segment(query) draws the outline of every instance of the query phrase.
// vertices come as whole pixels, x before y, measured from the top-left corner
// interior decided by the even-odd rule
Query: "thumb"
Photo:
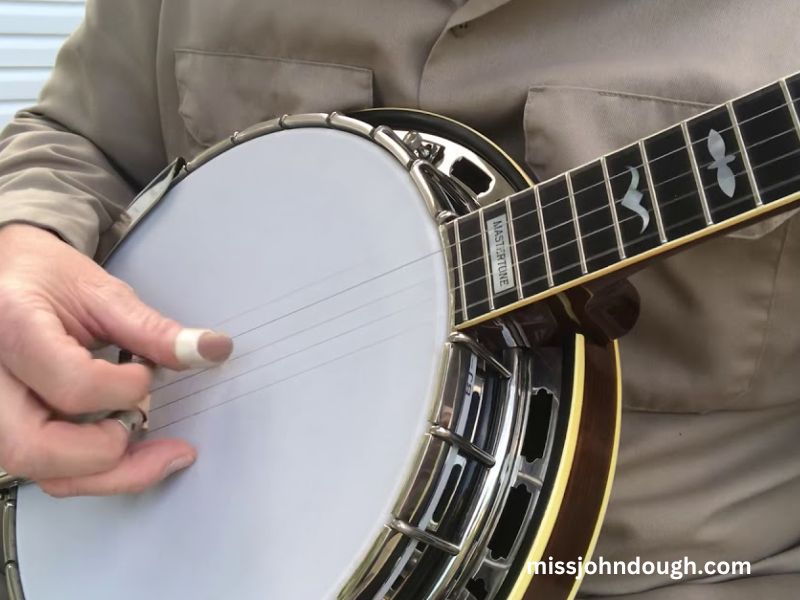
[[[103,339],[157,364],[175,370],[213,366],[223,363],[231,356],[234,342],[227,335],[207,329],[187,328],[143,303],[131,288],[121,281],[115,279],[112,294],[92,295],[86,306],[90,316],[99,327]]]

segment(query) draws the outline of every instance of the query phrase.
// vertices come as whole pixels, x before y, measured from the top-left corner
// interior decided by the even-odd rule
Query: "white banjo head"
[[[110,271],[130,283],[147,303],[190,326],[219,328],[235,337],[233,360],[221,368],[177,374],[161,372],[154,387],[151,436],[186,438],[200,449],[197,465],[148,493],[130,497],[53,500],[32,486],[19,489],[17,539],[22,581],[27,600],[79,597],[85,600],[138,600],[150,598],[318,600],[335,596],[391,517],[391,511],[423,435],[437,385],[440,352],[450,325],[446,273],[437,229],[406,170],[384,149],[351,133],[307,127],[260,137],[224,152],[176,185],[153,213],[136,228],[107,264]]]

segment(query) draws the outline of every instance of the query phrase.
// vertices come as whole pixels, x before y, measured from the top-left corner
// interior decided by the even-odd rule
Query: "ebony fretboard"
[[[467,327],[583,282],[751,220],[757,220],[800,199],[800,73],[715,108],[594,161],[444,225],[455,295],[456,326]]]

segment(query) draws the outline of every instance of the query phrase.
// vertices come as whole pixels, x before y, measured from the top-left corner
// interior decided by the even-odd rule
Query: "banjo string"
[[[652,186],[654,190],[676,180],[690,175],[694,176],[693,170],[688,170],[656,184]],[[760,145],[771,141],[787,134],[795,132],[795,129],[788,129],[759,142],[749,145],[751,150]],[[800,151],[800,150],[794,150],[764,163],[752,166],[752,170],[760,168],[778,160],[781,160]],[[585,191],[605,184],[605,179],[601,181],[573,191],[573,197]],[[535,205],[532,209],[515,216],[511,220],[511,224],[537,212]],[[545,229],[545,234],[553,231],[563,226],[573,224],[572,218]],[[581,218],[594,214],[598,212],[602,212],[609,209],[604,205],[600,207],[593,209],[579,216]],[[553,200],[547,207],[553,206],[565,200],[570,200],[570,196],[566,195]],[[461,243],[481,236],[480,232],[466,237],[460,240]],[[710,161],[698,165],[698,170],[710,167],[715,161]],[[538,237],[542,234],[539,232],[525,238],[521,238],[517,243]],[[618,177],[627,175],[626,171],[608,178],[610,181]],[[730,156],[734,156],[741,155],[741,150],[737,150],[730,153]],[[446,244],[443,249],[448,250],[453,248],[456,244]],[[737,176],[747,173],[746,168],[734,174]],[[638,216],[634,215],[619,221],[621,223]],[[678,198],[681,199],[691,196],[693,192]],[[713,188],[713,185],[702,188],[705,190]],[[665,206],[670,203],[660,203],[660,206]],[[670,154],[682,150],[680,149],[671,152]],[[583,237],[587,237],[592,234],[590,233]],[[654,159],[651,164],[659,159]],[[644,165],[638,164],[637,168]],[[660,158],[667,156],[663,154]],[[602,228],[600,231],[607,228]]]
[[[253,353],[300,334],[308,332],[319,326],[325,325],[338,319],[353,313],[361,309],[398,295],[409,290],[431,281],[430,279],[412,284],[390,293],[371,300],[332,317],[324,321],[318,322],[313,325],[294,332],[243,353],[232,356],[225,364],[230,364]],[[182,376],[171,380],[163,384],[152,389],[151,393],[156,392],[169,386],[179,382],[199,375],[215,367],[206,367],[199,370],[195,370]],[[266,323],[242,333],[237,334],[230,336],[234,340],[252,331],[255,331],[268,325]]]
[[[172,421],[149,430],[151,434],[204,413],[211,411],[227,404],[285,382],[359,353],[371,349],[410,332],[427,323],[422,322],[405,328],[365,345],[319,363],[283,378],[271,381],[259,387],[229,398],[217,403],[180,417]]]
[[[800,148],[753,167],[754,169],[763,167],[783,159],[791,155],[800,153]],[[761,192],[767,192],[797,180],[798,176],[793,177],[764,188]],[[594,235],[614,228],[613,222],[612,224],[599,228],[581,236],[582,241]],[[661,202],[658,206],[665,207],[695,195],[693,191],[666,202]],[[605,256],[612,252],[617,252],[617,248],[615,247],[595,255],[586,256],[587,261]],[[657,236],[658,232],[654,231],[630,241],[628,245]],[[516,240],[514,246],[515,250],[522,242],[539,237],[539,232],[530,236]],[[717,208],[725,209],[743,201],[747,197],[735,199]],[[544,251],[517,262],[520,265],[543,256]],[[573,244],[576,240],[571,240],[562,244],[548,248],[550,252]],[[567,224],[571,225],[574,221],[570,220],[545,230],[545,233],[553,231]],[[619,225],[639,218],[637,214],[632,215],[618,221]],[[478,261],[483,261],[483,256],[462,263],[462,267]],[[482,280],[484,276],[479,276],[461,285],[469,285]],[[682,225],[695,219],[696,215],[675,225]],[[543,276],[527,283],[535,283],[547,277]],[[735,176],[745,174],[746,170],[736,172]],[[714,184],[702,188],[707,191],[712,188]],[[450,267],[449,272],[454,272],[458,267]],[[576,266],[570,265],[564,269]]]
[[[255,331],[276,322],[318,305],[337,296],[356,289],[361,286],[440,253],[442,251],[434,251],[395,268],[355,284],[337,292],[291,311],[266,322],[236,334],[234,339]],[[251,308],[217,322],[214,327],[221,325],[256,311],[298,292],[355,269],[367,261],[363,261],[331,274],[319,280],[310,283],[271,299],[265,303]],[[262,350],[296,335],[309,331],[386,298],[394,294],[390,294],[347,311],[330,319],[250,350],[243,354],[233,357],[230,362],[240,359]],[[551,227],[545,228],[544,232],[540,232],[515,241],[515,247],[526,241],[540,237],[542,233],[546,234],[566,225],[572,224],[574,220],[570,219]],[[203,369],[169,382],[152,390],[155,392],[197,376],[210,369]],[[739,122],[741,125],[770,113],[787,107],[789,103],[784,103]],[[770,136],[766,139],[752,144],[750,148],[766,143],[796,130],[792,128]],[[753,170],[783,159],[796,153],[800,150],[795,150],[761,164],[753,166]],[[665,153],[649,161],[650,164],[686,149],[685,145]],[[598,182],[573,191],[573,196],[605,184],[605,179]],[[693,171],[687,171],[652,186],[656,188],[665,185],[670,182],[693,173]],[[618,250],[615,248],[587,257],[586,261],[604,257]],[[694,191],[661,204],[661,206],[667,206],[694,195]],[[592,231],[582,236],[582,240],[615,226],[613,224]],[[653,237],[657,233],[650,233],[633,240],[628,244],[635,244]],[[536,212],[536,208],[511,218],[512,223],[529,215]],[[572,269],[581,264],[574,263],[556,270],[553,274]],[[465,310],[486,302],[489,297],[481,299],[466,306]],[[689,142],[689,148],[693,150],[696,145],[706,142],[706,138]],[[784,185],[799,178],[800,176],[796,176],[785,182],[781,182],[763,191],[768,191],[779,185]],[[543,252],[518,262],[519,265],[526,262],[543,256]],[[462,283],[461,287],[483,280],[484,275],[475,279]],[[582,217],[608,209],[604,206],[585,213]],[[619,225],[635,219],[635,214],[618,221]],[[397,294],[422,284],[426,282],[420,282],[397,291]],[[570,199],[569,195],[554,200],[550,205]],[[719,208],[723,209],[741,202],[740,198]],[[574,241],[570,241],[550,249],[551,251],[574,243]],[[622,172],[607,179],[611,181],[628,173]],[[744,149],[738,149],[729,154],[734,156],[742,154]],[[711,161],[701,164],[699,168],[708,168],[714,161]],[[154,410],[168,406],[184,398],[180,398],[171,402],[156,408]],[[733,125],[718,131],[722,133],[735,129]],[[481,257],[462,264],[461,267],[484,258]],[[537,283],[547,277],[545,276],[526,283]],[[682,225],[696,218],[692,217],[677,224]],[[455,244],[444,245],[444,250],[450,250]],[[291,354],[274,360],[276,362],[288,358]],[[746,169],[736,173],[735,177],[746,173]],[[478,236],[478,234],[463,239],[462,242]],[[262,368],[272,363],[268,363],[256,368]],[[636,168],[642,167],[644,163],[639,163]],[[451,267],[451,271],[459,267]],[[709,189],[713,186],[709,186],[703,189]],[[378,320],[392,316],[388,315]],[[368,323],[356,329],[370,324]],[[243,375],[251,371],[246,371]],[[205,391],[201,390],[195,393]]]
[[[767,192],[780,186],[795,181],[800,180],[800,173],[788,180],[767,187],[762,191]],[[585,257],[587,261],[592,259],[601,258],[611,253],[615,253],[618,251],[616,247],[600,253]],[[579,261],[563,267],[552,273],[554,275],[582,265]],[[487,302],[489,298],[488,296],[475,302],[468,304],[465,308],[465,310]],[[651,238],[658,233],[648,233],[632,241],[631,243],[637,243],[640,241]],[[678,223],[677,226],[686,224],[694,220],[697,216],[693,216]],[[532,280],[525,284],[535,283],[546,280],[546,275]],[[735,200],[719,207],[722,209],[735,205],[740,201]],[[466,285],[483,280],[483,276],[466,283]],[[526,261],[519,261],[521,263]]]

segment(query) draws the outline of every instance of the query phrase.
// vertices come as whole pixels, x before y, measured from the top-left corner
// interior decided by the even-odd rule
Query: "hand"
[[[116,364],[93,358],[88,348],[109,342],[172,370],[221,363],[232,353],[232,341],[226,336],[205,330],[186,329],[140,302],[131,288],[49,232],[31,226],[11,224],[0,229],[0,466],[11,474],[36,481],[44,491],[54,496],[103,495],[140,492],[195,461],[196,450],[182,440],[152,440],[130,445],[127,431],[113,419],[78,425],[57,417],[104,411],[135,409],[146,397],[151,383],[151,372],[144,364]]]

